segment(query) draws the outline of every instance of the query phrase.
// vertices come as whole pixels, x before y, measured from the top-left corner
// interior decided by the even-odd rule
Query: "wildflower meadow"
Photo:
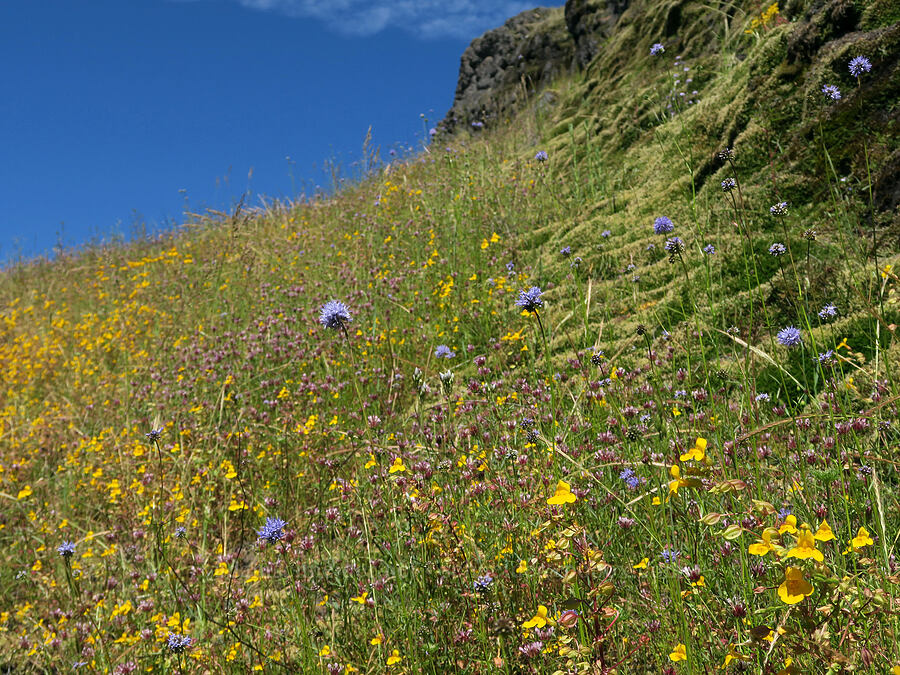
[[[328,195],[199,215],[178,231],[11,265],[0,274],[0,672],[307,673],[900,673],[900,486],[898,220],[878,195],[896,160],[896,113],[880,113],[897,90],[900,31],[883,3],[861,3],[859,31],[790,56],[802,14],[786,18],[776,5],[684,9],[694,33],[667,35],[662,5],[650,2],[636,30],[624,26],[592,69],[555,82],[553,106],[526,104],[515,119],[475,119],[408,156],[374,163],[370,174]]]

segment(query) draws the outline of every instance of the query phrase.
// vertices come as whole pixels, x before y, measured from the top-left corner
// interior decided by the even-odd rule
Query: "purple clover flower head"
[[[788,326],[779,331],[776,336],[778,342],[782,345],[788,347],[794,347],[800,345],[802,341],[801,331],[797,328],[793,326]]]
[[[784,244],[776,242],[771,245],[769,249],[769,254],[775,257],[783,256],[786,252],[786,248]]]
[[[660,556],[666,563],[674,564],[677,560],[680,555],[680,551],[667,547],[661,551]]]
[[[702,249],[705,254],[710,256],[715,254],[716,252],[715,248],[713,244],[709,244]]]
[[[326,328],[337,330],[346,330],[346,324],[352,321],[348,307],[342,302],[335,300],[331,300],[323,305],[320,310],[319,322]]]
[[[451,350],[447,345],[438,345],[436,349],[434,354],[436,358],[440,358],[451,359],[455,357],[456,353]]]
[[[284,535],[284,529],[287,524],[286,521],[279,518],[268,517],[265,524],[257,533],[260,540],[264,540],[269,543],[274,544],[280,540]]]
[[[170,652],[174,654],[180,654],[187,650],[192,645],[192,639],[188,636],[184,636],[169,632],[167,640],[167,646]]]
[[[546,162],[549,158],[547,152],[543,150],[538,151],[534,157],[534,159],[540,163]]]
[[[738,187],[734,178],[727,178],[721,182],[721,187],[724,192],[730,192]]]
[[[569,257],[571,254],[571,246],[566,246],[560,250],[560,254],[564,257]]]
[[[774,216],[779,217],[787,215],[788,211],[788,202],[780,202],[775,204],[770,207],[770,214]]]
[[[655,219],[653,227],[655,233],[660,235],[672,232],[674,230],[674,226],[670,218],[664,216],[660,216]]]
[[[841,98],[841,93],[837,86],[831,84],[827,84],[823,86],[821,91],[826,98],[833,102],[838,102]]]
[[[856,56],[849,62],[848,67],[852,76],[857,78],[864,72],[869,73],[872,67],[871,62],[864,56]]]
[[[60,546],[57,547],[58,554],[64,558],[69,558],[73,556],[75,552],[75,546],[73,542],[69,541],[63,541]]]
[[[663,43],[654,43],[650,49],[650,54],[654,56],[664,53],[665,49]]]
[[[829,303],[824,306],[818,313],[819,319],[825,320],[837,316],[837,310],[834,304]]]
[[[515,304],[526,311],[534,313],[543,306],[543,302],[541,298],[542,292],[539,287],[534,286],[527,290],[521,290],[518,298]]]

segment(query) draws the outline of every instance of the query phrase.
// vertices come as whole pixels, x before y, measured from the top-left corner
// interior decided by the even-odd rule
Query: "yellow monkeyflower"
[[[319,656],[328,656],[331,654],[331,650],[330,646],[326,644],[322,648],[319,652]]]
[[[681,477],[680,467],[676,464],[670,467],[669,472],[673,479],[673,480],[669,482],[669,493],[677,493],[679,488],[689,485],[688,481]]]
[[[778,594],[781,600],[787,604],[795,604],[801,601],[806,597],[812,594],[814,590],[812,586],[805,578],[801,570],[793,567],[788,567],[785,571],[785,581],[778,587]]]
[[[826,519],[824,519],[818,528],[814,536],[815,540],[826,542],[835,539],[835,536]]]
[[[518,574],[522,574],[526,572],[527,570],[527,564],[526,560],[520,560],[519,564],[515,571]]]
[[[384,635],[380,633],[374,637],[370,640],[370,644],[374,646],[376,646],[382,644],[384,640]]]
[[[705,452],[707,445],[707,440],[701,437],[698,437],[693,447],[685,453],[680,456],[681,461],[693,460],[698,461],[702,461],[705,457]]]
[[[796,544],[793,548],[788,551],[786,558],[795,557],[801,559],[806,559],[811,558],[819,562],[824,562],[824,555],[815,548],[815,536],[807,526],[803,526],[798,536]]]
[[[366,604],[368,595],[368,592],[363,592],[358,596],[351,598],[351,601],[356,602],[362,605]]]
[[[686,648],[685,644],[678,644],[669,655],[670,660],[674,662],[685,661],[687,660]]]
[[[785,532],[795,534],[798,532],[797,527],[797,518],[792,514],[788,514],[786,517],[784,522],[781,526],[778,531],[779,534],[784,534]]]
[[[398,455],[394,460],[389,470],[389,473],[392,474],[400,472],[405,472],[406,468],[401,458]]]
[[[573,503],[576,501],[577,497],[571,492],[569,483],[561,480],[557,483],[555,494],[551,497],[547,499],[547,503],[551,505],[562,505],[566,503]]]
[[[19,491],[17,495],[17,500],[21,500],[28,497],[32,495],[33,493],[32,487],[29,485],[27,485]]]
[[[370,454],[369,459],[364,466],[365,469],[369,469],[377,465],[377,463],[374,454]]]
[[[399,650],[393,649],[391,653],[387,660],[387,665],[390,666],[394,665],[398,663],[402,660]]]
[[[851,542],[853,549],[856,550],[864,547],[865,546],[875,544],[868,531],[865,527],[860,527],[856,536]]]
[[[752,661],[751,657],[742,654],[736,651],[736,647],[733,643],[729,645],[728,653],[726,654],[725,661],[722,668],[729,666],[730,662],[734,660],[738,660],[748,662]]]
[[[649,559],[650,558],[644,557],[640,562],[634,565],[633,564],[633,569],[645,569],[648,567]]]
[[[762,538],[749,546],[748,551],[751,555],[764,556],[774,550],[778,555],[782,551],[781,547],[772,543],[772,537],[779,533],[773,528],[766,528],[762,534]]]
[[[539,605],[537,612],[531,619],[523,623],[523,628],[543,628],[548,622],[548,611],[547,607],[543,605]]]

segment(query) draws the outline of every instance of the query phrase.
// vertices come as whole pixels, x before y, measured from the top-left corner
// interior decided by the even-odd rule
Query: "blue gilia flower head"
[[[324,327],[337,330],[338,329],[344,330],[347,324],[352,321],[348,307],[342,302],[336,300],[332,300],[321,306],[319,321]]]
[[[766,402],[770,401],[770,395],[767,393],[761,393],[757,395],[756,394],[755,400],[758,402]]]
[[[664,216],[660,216],[655,219],[653,227],[656,234],[665,234],[674,231],[674,226],[670,218]]]
[[[187,650],[192,643],[192,639],[188,636],[184,636],[169,632],[167,639],[167,646],[171,653],[179,654]]]
[[[769,250],[770,255],[777,257],[784,255],[786,252],[786,248],[784,244],[776,242],[771,245]]]
[[[669,563],[675,563],[680,555],[680,551],[667,547],[661,551],[660,555],[664,562]]]
[[[541,163],[548,161],[548,155],[546,151],[542,150],[537,152],[534,158],[537,161]]]
[[[841,93],[837,86],[829,84],[827,84],[822,87],[822,92],[824,96],[834,102],[840,101],[841,97]]]
[[[539,287],[534,286],[527,290],[520,290],[519,296],[515,304],[520,307],[522,307],[525,311],[536,312],[538,308],[543,307],[543,302],[541,298],[542,292]]]
[[[68,558],[74,555],[75,551],[75,546],[73,542],[67,541],[63,541],[59,547],[58,545],[57,551],[59,555],[65,558]]]
[[[278,542],[284,535],[284,529],[287,523],[283,520],[279,518],[268,517],[264,526],[257,532],[259,540],[264,540],[272,544]]]
[[[665,49],[663,43],[655,43],[651,46],[650,53],[652,55],[658,55],[664,53]]]
[[[569,257],[571,254],[571,246],[565,246],[565,247],[561,249],[560,254],[564,257]]]
[[[480,129],[484,127],[484,123],[480,121],[472,121],[471,126],[475,129]]]
[[[835,305],[828,303],[818,312],[818,316],[823,320],[837,316],[837,311]]]
[[[770,214],[777,217],[787,215],[788,211],[788,202],[780,202],[775,204],[770,207]]]
[[[158,441],[161,437],[165,428],[161,427],[156,429],[151,429],[151,431],[145,434],[145,435],[150,442],[154,442]]]
[[[721,187],[724,192],[730,192],[736,188],[736,180],[733,178],[727,178],[721,182]]]
[[[715,248],[713,244],[709,244],[703,248],[703,252],[707,255],[714,255],[716,252]]]
[[[778,342],[782,345],[788,347],[794,347],[802,343],[801,331],[797,328],[793,326],[784,328],[778,332],[776,337]]]
[[[863,72],[867,73],[871,71],[872,66],[869,60],[864,56],[856,56],[848,63],[849,70],[852,76],[858,78]]]
[[[451,350],[447,345],[438,345],[436,349],[434,354],[436,358],[441,358],[450,359],[455,357],[456,353]]]
[[[605,238],[609,238],[611,235],[612,234],[610,230],[605,230],[601,232],[601,237]]]
[[[673,255],[682,253],[685,247],[683,242],[680,238],[676,236],[671,238],[667,240],[664,247],[666,251]]]
[[[487,592],[493,582],[493,578],[489,573],[476,578],[473,583],[473,588],[476,593],[482,594]]]

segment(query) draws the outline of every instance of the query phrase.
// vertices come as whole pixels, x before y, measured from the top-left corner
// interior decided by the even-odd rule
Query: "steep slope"
[[[332,197],[199,218],[182,230],[122,246],[84,250],[5,270],[0,278],[0,557],[0,671],[183,672],[462,673],[893,672],[900,668],[896,540],[900,525],[898,442],[897,146],[898,18],[892,2],[794,2],[785,7],[687,2],[602,3],[588,0],[522,15],[474,44],[464,57],[459,98],[440,142],[410,161],[390,163]]]

